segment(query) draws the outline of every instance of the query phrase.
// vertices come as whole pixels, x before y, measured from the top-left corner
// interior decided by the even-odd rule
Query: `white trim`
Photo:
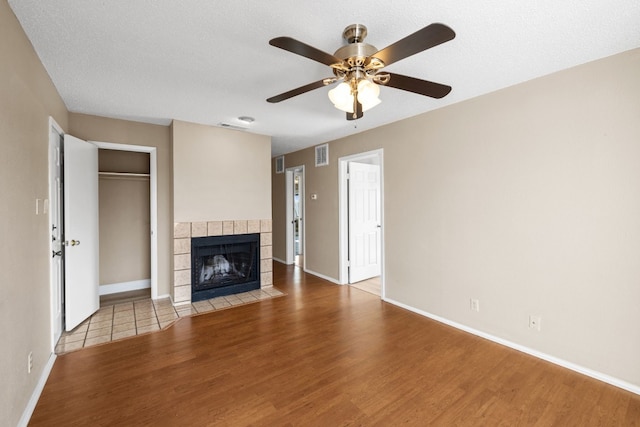
[[[292,230],[293,212],[292,214],[293,199],[292,195],[293,189],[293,170],[285,170],[285,221],[285,264],[289,265],[294,263],[293,248],[291,241],[293,239],[292,234]]]
[[[150,261],[151,287],[151,295],[152,299],[158,299],[158,238],[157,234],[158,226],[158,179],[157,156],[157,149],[154,148],[150,153],[150,238],[151,242]]]
[[[452,327],[494,342],[560,366],[631,392],[640,395],[640,386],[636,385],[600,372],[593,370],[553,356],[504,339],[447,319],[410,306],[391,299],[383,298],[384,301]]]
[[[158,243],[157,239],[158,219],[158,190],[157,149],[156,147],[96,141],[89,141],[95,144],[101,149],[105,149],[125,151],[149,153],[150,157],[149,161],[150,163],[150,246],[151,264],[150,269],[151,279],[151,299],[158,299]]]
[[[39,379],[27,404],[17,425],[19,427],[26,427],[28,424],[49,376],[54,365],[57,355],[52,352],[44,367]]]
[[[49,125],[48,130],[51,130],[49,129],[54,128],[59,134],[63,135],[64,133],[64,132],[60,126],[58,124],[53,117],[49,116]]]
[[[286,261],[283,260],[275,257],[271,258],[275,261],[276,261],[282,264],[286,265]]]
[[[99,295],[108,295],[116,293],[138,290],[151,288],[151,280],[149,279],[140,280],[100,285],[99,288]]]
[[[301,199],[302,223],[302,242],[303,244],[302,253],[305,254],[306,244],[306,237],[305,230],[306,222],[305,218],[306,214],[305,192],[306,188],[306,180],[305,165],[285,168],[285,179],[286,183],[285,188],[286,193],[285,204],[286,208],[285,216],[286,226],[285,231],[286,265],[294,264],[295,260],[293,238],[293,190],[295,173],[299,172],[302,177]],[[306,263],[305,259],[302,263]]]
[[[189,306],[191,305],[191,302],[189,301],[174,302],[173,297],[169,296],[171,301],[172,306],[176,307]]]
[[[308,274],[309,274],[313,275],[337,285],[341,285],[341,284],[337,279],[312,271],[313,270],[304,269],[303,271]]]
[[[381,210],[380,214],[381,222],[381,298],[384,299],[386,293],[385,278],[385,254],[384,199],[385,195],[384,186],[384,152],[382,148],[370,151],[346,156],[338,158],[339,178],[339,268],[339,284],[348,284],[348,247],[349,243],[348,238],[348,184],[347,179],[349,162],[374,158],[378,158],[380,169],[380,194]]]

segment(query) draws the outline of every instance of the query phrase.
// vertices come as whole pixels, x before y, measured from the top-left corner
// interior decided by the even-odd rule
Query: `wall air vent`
[[[284,173],[284,156],[280,156],[275,159],[276,164],[275,165],[275,173],[278,174]]]
[[[245,131],[247,128],[242,127],[237,125],[232,124],[223,122],[219,123],[218,122],[217,126],[230,129],[237,130]]]
[[[315,149],[315,165],[316,167],[320,166],[324,166],[329,164],[328,153],[328,144],[321,144],[323,145],[316,146]]]

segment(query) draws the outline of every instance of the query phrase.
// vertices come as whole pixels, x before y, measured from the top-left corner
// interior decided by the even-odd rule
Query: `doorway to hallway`
[[[305,263],[304,257],[305,249],[304,207],[305,191],[305,173],[304,166],[286,168],[286,214],[287,218],[286,245],[286,264],[294,264],[299,267],[304,269]]]
[[[382,149],[344,157],[339,159],[340,225],[340,283],[363,287],[368,291],[384,297],[383,262],[383,181],[382,177],[383,169]]]

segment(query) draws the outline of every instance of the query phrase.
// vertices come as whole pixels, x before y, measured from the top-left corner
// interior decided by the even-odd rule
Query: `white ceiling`
[[[211,125],[226,123],[248,127],[249,132],[272,136],[272,154],[278,155],[383,125],[599,58],[640,47],[640,0],[470,0],[340,1],[274,0],[270,1],[172,0],[56,0],[8,0],[69,110],[74,112],[167,125],[173,119]],[[453,86],[452,92],[441,101],[390,88],[381,88],[382,103],[356,122],[346,122],[344,113],[334,108],[327,96],[328,88],[321,88],[276,104],[266,103],[266,98],[332,75],[329,67],[269,45],[267,41],[278,36],[290,36],[331,54],[344,43],[341,31],[353,22],[368,26],[367,42],[380,49],[434,22],[448,24],[457,34],[456,39],[391,65],[385,70]],[[248,126],[237,120],[238,116],[253,116],[256,122]]]

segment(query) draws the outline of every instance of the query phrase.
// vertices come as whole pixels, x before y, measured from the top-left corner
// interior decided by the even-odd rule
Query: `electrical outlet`
[[[477,299],[471,299],[470,302],[470,309],[473,311],[479,312],[480,310],[479,300]]]
[[[29,352],[28,357],[28,362],[27,369],[29,374],[31,373],[33,366],[33,356],[32,352]]]
[[[529,327],[530,329],[534,329],[538,331],[541,331],[541,317],[532,315],[530,315],[529,318]]]

